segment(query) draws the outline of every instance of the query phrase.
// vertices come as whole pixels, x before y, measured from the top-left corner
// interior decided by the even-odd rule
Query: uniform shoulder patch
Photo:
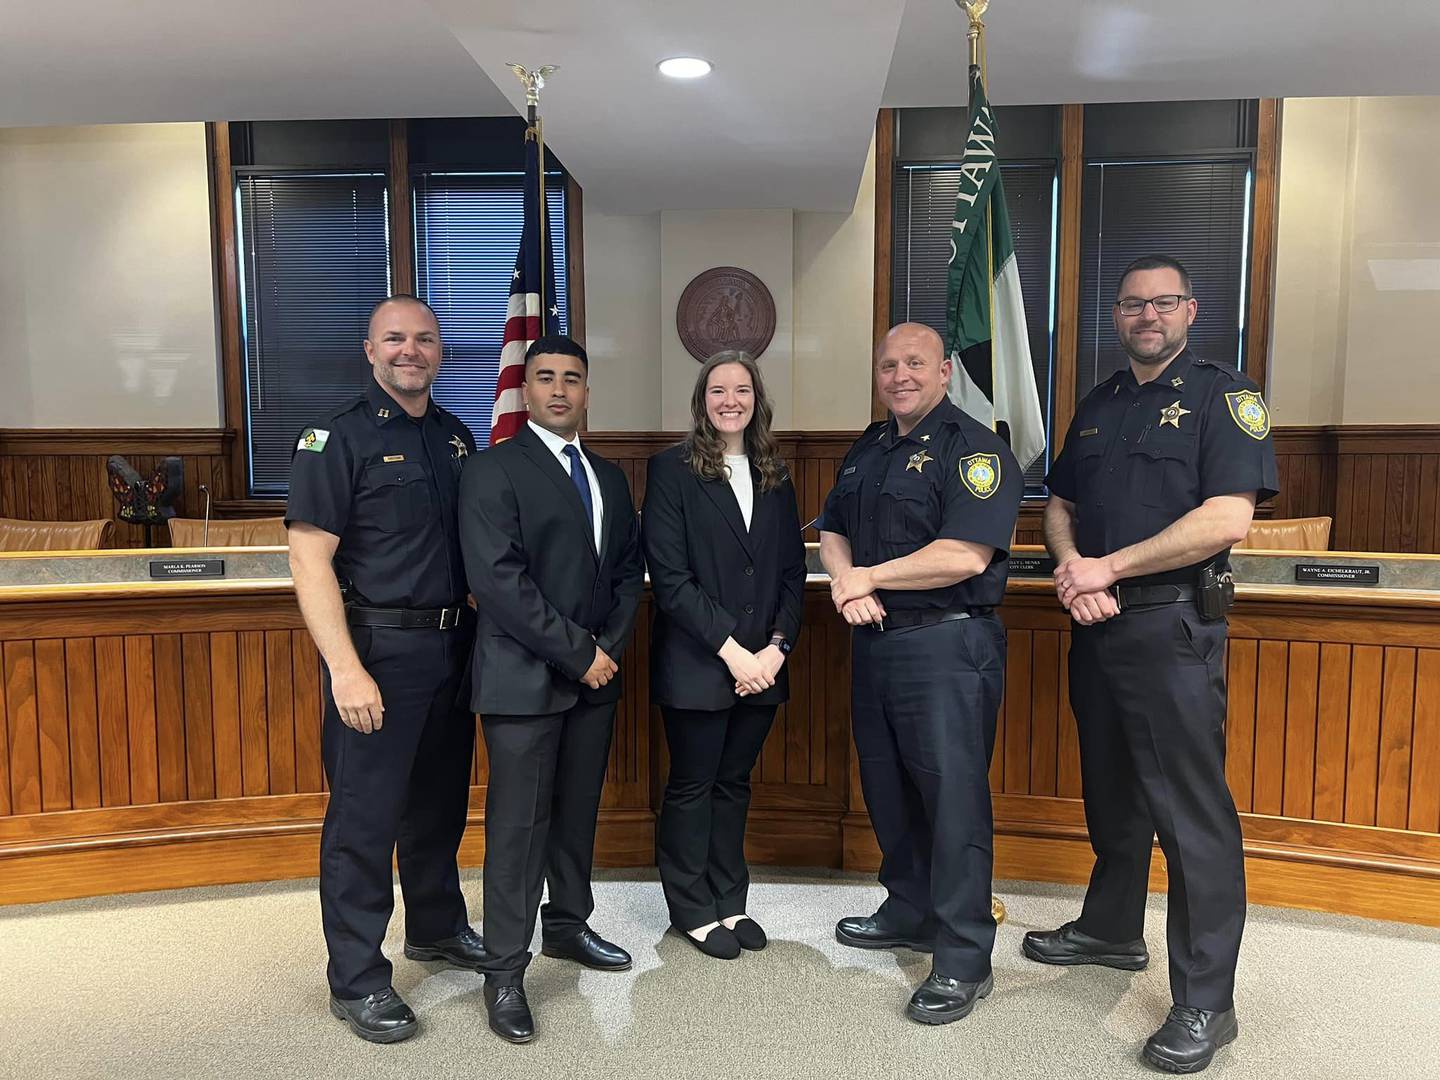
[[[961,458],[958,466],[960,478],[967,489],[978,498],[985,499],[991,496],[998,487],[1001,475],[1001,462],[998,454],[978,453]]]
[[[324,451],[330,434],[329,430],[320,428],[307,428],[300,436],[297,446],[297,452],[306,450],[319,453]]]
[[[1224,395],[1229,413],[1238,427],[1249,436],[1257,440],[1263,440],[1270,432],[1270,417],[1262,397],[1257,391],[1247,389],[1242,391],[1229,392]]]

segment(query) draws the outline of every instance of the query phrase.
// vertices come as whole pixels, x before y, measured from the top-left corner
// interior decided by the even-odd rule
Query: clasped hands
[[[607,684],[618,672],[618,664],[597,644],[595,650],[595,654],[589,669],[582,675],[581,680],[585,685],[592,689],[598,689]]]
[[[1107,560],[1102,558],[1075,557],[1057,566],[1053,574],[1057,597],[1076,623],[1087,626],[1104,621],[1118,614],[1120,609],[1116,598],[1108,591],[1117,579]]]
[[[785,655],[776,645],[769,645],[754,653],[735,642],[733,638],[728,638],[719,651],[719,656],[726,664],[735,682],[735,693],[741,697],[757,694],[775,685],[776,678],[785,661]]]
[[[835,608],[850,626],[880,625],[886,614],[884,606],[874,594],[873,570],[869,567],[851,567],[837,573],[831,580],[830,590]]]

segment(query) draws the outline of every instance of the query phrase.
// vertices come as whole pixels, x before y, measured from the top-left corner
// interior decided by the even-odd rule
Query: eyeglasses
[[[1141,314],[1148,303],[1158,315],[1174,312],[1184,302],[1194,298],[1190,295],[1166,294],[1146,299],[1129,297],[1117,300],[1115,306],[1122,315],[1133,317]]]

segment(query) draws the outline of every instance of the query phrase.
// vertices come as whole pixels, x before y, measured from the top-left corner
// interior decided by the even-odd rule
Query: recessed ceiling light
[[[669,77],[679,79],[691,79],[698,78],[708,75],[712,69],[712,65],[706,60],[694,57],[673,57],[661,61],[658,66],[660,72]]]

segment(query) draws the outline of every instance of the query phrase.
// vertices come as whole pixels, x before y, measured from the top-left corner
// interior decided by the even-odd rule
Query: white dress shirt
[[[532,420],[526,420],[529,426],[542,442],[555,456],[569,476],[571,461],[564,451],[567,446],[574,445],[579,451],[580,460],[584,466],[593,504],[594,516],[593,524],[595,545],[598,553],[601,546],[603,514],[603,499],[595,472],[578,438],[568,442],[552,432],[538,425]]]
[[[724,459],[730,485],[738,503],[747,531],[750,529],[753,507],[753,481],[747,455],[733,455],[725,454]]]

